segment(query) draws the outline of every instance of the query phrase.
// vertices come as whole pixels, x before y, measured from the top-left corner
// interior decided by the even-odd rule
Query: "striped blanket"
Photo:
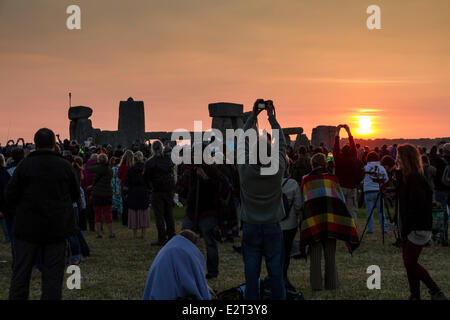
[[[313,172],[303,178],[301,187],[303,202],[303,212],[301,225],[300,244],[302,248],[319,241],[323,239],[332,238],[345,241],[350,254],[359,246],[359,238],[354,220],[347,208],[337,177],[333,175]]]

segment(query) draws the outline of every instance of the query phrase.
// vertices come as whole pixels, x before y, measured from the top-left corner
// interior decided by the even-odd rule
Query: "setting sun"
[[[358,122],[359,126],[356,130],[357,133],[361,135],[367,135],[373,133],[374,131],[372,127],[372,116],[359,116],[358,118]]]

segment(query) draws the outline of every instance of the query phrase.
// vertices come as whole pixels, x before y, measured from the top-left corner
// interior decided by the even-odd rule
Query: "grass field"
[[[392,232],[387,235],[385,245],[382,244],[378,222],[374,221],[374,234],[365,236],[360,248],[351,256],[342,242],[338,242],[337,256],[336,256],[340,286],[338,290],[332,291],[311,292],[309,282],[309,260],[292,260],[289,272],[290,281],[304,294],[306,299],[407,299],[409,295],[407,280],[401,257],[401,250],[390,245],[394,240]],[[96,239],[94,232],[83,232],[91,249],[91,256],[83,259],[81,266],[81,290],[69,290],[64,285],[63,299],[141,299],[148,271],[159,248],[151,247],[150,242],[156,240],[156,228],[153,214],[151,214],[152,223],[145,240],[132,240],[132,233],[116,221],[113,228],[118,238],[110,240],[106,237],[102,239]],[[244,278],[242,257],[233,251],[231,243],[219,244],[220,272],[218,279],[209,281],[210,287],[219,291],[239,285],[245,282]],[[445,293],[450,296],[450,249],[446,247],[431,246],[424,249],[420,261]],[[0,261],[8,261],[0,263],[0,299],[7,299],[11,272],[11,258],[9,245],[2,243],[0,247]],[[369,265],[378,265],[381,270],[381,290],[367,290],[366,282],[369,275],[366,271]],[[40,272],[35,269],[32,276],[30,299],[40,299]],[[180,229],[183,212],[180,208],[175,211],[178,231]],[[359,212],[358,229],[361,233],[364,226],[364,211]],[[429,299],[428,291],[422,284],[422,299]],[[200,250],[205,254],[204,243],[200,240]],[[266,274],[264,264],[262,275]]]

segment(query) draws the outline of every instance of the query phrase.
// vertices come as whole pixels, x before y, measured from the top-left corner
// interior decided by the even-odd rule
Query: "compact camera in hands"
[[[271,100],[266,100],[266,101],[262,99],[258,99],[256,103],[257,107],[261,110],[266,110],[269,108],[267,107],[273,106],[273,101]]]

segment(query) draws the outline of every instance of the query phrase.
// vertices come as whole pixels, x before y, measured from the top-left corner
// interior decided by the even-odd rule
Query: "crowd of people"
[[[268,275],[264,280],[272,298],[282,300],[297,290],[287,277],[294,240],[299,233],[301,255],[310,255],[310,281],[312,290],[332,290],[339,287],[338,274],[335,260],[337,240],[344,241],[351,254],[357,249],[366,230],[368,234],[374,233],[374,210],[378,213],[381,234],[388,232],[388,226],[393,226],[398,241],[394,244],[401,247],[412,299],[420,299],[420,280],[426,284],[433,299],[445,299],[445,295],[418,261],[422,248],[436,238],[442,246],[448,246],[448,208],[450,200],[450,143],[428,150],[407,144],[371,150],[356,144],[348,125],[339,125],[332,150],[325,147],[302,146],[295,151],[280,134],[277,151],[268,136],[260,136],[256,144],[267,144],[269,150],[279,154],[279,170],[274,175],[261,175],[260,170],[264,166],[258,157],[256,164],[174,164],[171,159],[171,144],[156,140],[151,143],[135,143],[129,148],[96,145],[91,138],[83,144],[67,140],[63,141],[48,128],[36,131],[33,144],[9,144],[0,150],[0,216],[5,240],[10,243],[13,260],[10,299],[28,299],[31,270],[36,264],[43,274],[42,299],[61,299],[65,264],[78,264],[91,253],[82,232],[95,232],[97,240],[103,238],[105,230],[111,242],[116,238],[114,219],[129,229],[134,240],[144,239],[150,224],[150,206],[154,213],[158,239],[150,244],[161,248],[150,269],[143,299],[210,299],[214,294],[208,288],[206,280],[219,277],[219,241],[234,242],[241,232],[242,240],[240,250],[244,262],[245,284],[244,299],[255,300],[261,299],[260,280],[262,260],[264,256]],[[266,110],[272,130],[281,130],[271,101],[262,109],[258,100],[243,130],[257,128],[257,120],[261,110]],[[176,231],[174,213],[175,206],[185,207],[185,213],[180,234]],[[441,212],[444,227],[437,234],[433,228],[433,212]],[[357,227],[358,211],[364,204],[366,209],[365,228]],[[197,246],[199,237],[203,238],[206,250],[206,270],[203,257]],[[342,128],[347,132],[349,142],[343,145],[340,135]],[[322,250],[325,258],[324,278],[321,269]],[[384,212],[390,208],[394,209],[394,216]]]

